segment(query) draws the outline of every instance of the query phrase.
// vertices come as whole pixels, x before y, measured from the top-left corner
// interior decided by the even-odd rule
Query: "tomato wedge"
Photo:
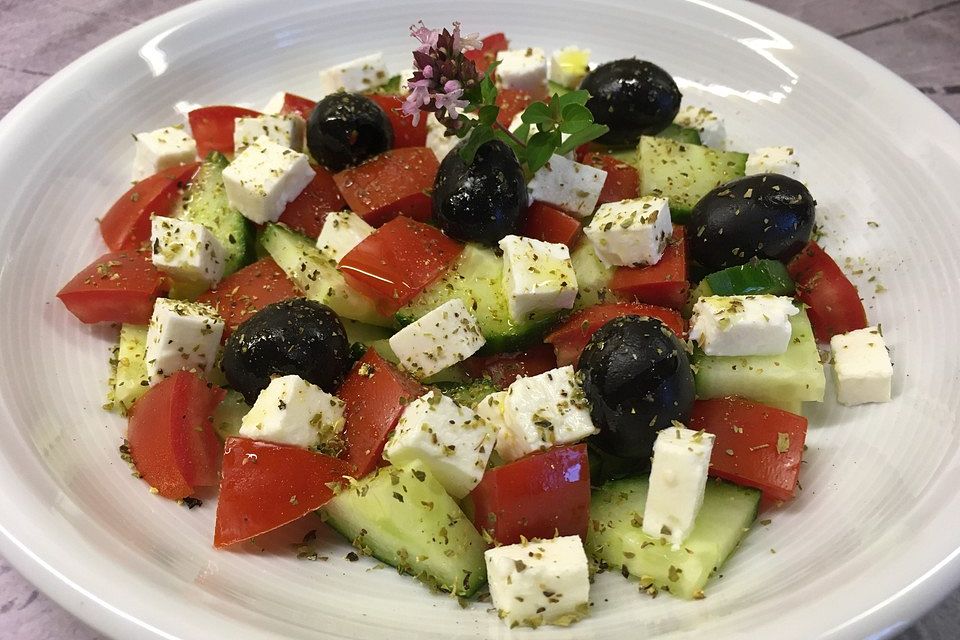
[[[363,477],[375,468],[381,459],[383,448],[406,405],[427,391],[419,382],[402,372],[385,360],[372,348],[368,348],[365,354],[354,366],[337,393],[345,404],[344,453],[342,457],[354,467],[357,478]]]
[[[439,164],[432,150],[422,147],[409,147],[387,151],[356,167],[349,168],[334,175],[334,179],[344,199],[352,210],[373,226],[379,226],[399,215],[423,221],[428,220],[432,214],[432,203],[428,192],[432,190]]]
[[[527,108],[534,100],[530,94],[516,89],[499,89],[495,103],[500,109],[497,120],[503,127],[509,127],[516,116]]]
[[[566,245],[572,250],[582,231],[582,225],[578,220],[561,211],[536,200],[528,209],[524,222],[520,230],[520,235],[542,241]]]
[[[127,437],[133,462],[143,479],[163,497],[171,499],[182,499],[192,494],[198,488],[217,484],[221,450],[220,442],[212,426],[212,414],[225,395],[225,390],[209,384],[196,374],[188,371],[178,371],[150,388],[133,406],[129,416]]]
[[[474,506],[474,523],[478,530],[487,530],[496,541],[502,544],[514,544],[525,538],[552,538],[556,535],[578,535],[585,539],[589,519],[590,485],[589,465],[586,444],[558,446],[487,471],[478,485],[470,495]]]
[[[342,481],[344,476],[352,474],[352,466],[345,461],[296,446],[259,441],[230,436],[224,446],[223,471],[215,523],[214,546],[220,548],[247,540],[299,519],[326,504],[335,494],[330,484]]]
[[[422,117],[417,125],[413,125],[413,119],[402,114],[400,110],[405,100],[399,96],[384,94],[372,94],[367,96],[385,111],[390,122],[394,136],[393,148],[414,147],[424,147],[426,143],[427,129],[426,125],[427,119]]]
[[[221,281],[215,288],[200,295],[198,301],[213,305],[224,320],[223,342],[241,324],[269,304],[301,296],[300,292],[271,257],[266,257],[232,274]]]
[[[584,155],[582,162],[601,169],[608,173],[598,200],[598,205],[611,202],[615,202],[638,197],[640,177],[636,168],[610,155],[594,152],[590,152]]]
[[[741,485],[761,489],[767,502],[788,501],[794,497],[800,469],[808,422],[804,417],[737,397],[697,400],[693,405],[689,428],[713,433],[716,437],[709,470],[709,474]]]
[[[482,39],[482,49],[464,52],[465,57],[475,63],[478,71],[481,74],[485,73],[490,65],[495,61],[498,53],[509,49],[509,41],[503,33],[499,32],[488,35]]]
[[[609,321],[619,317],[631,315],[646,316],[659,319],[680,338],[685,338],[686,334],[685,322],[679,313],[672,309],[642,303],[628,302],[595,305],[579,311],[570,316],[543,340],[555,349],[557,366],[577,365],[580,354],[596,331]]]
[[[812,240],[806,247],[789,262],[787,269],[796,284],[796,297],[809,307],[807,311],[814,333],[818,341],[823,343],[829,342],[834,335],[841,334],[868,326],[866,314],[857,290],[834,260]]]
[[[316,239],[321,231],[327,214],[332,211],[339,211],[345,208],[345,203],[334,180],[333,173],[320,165],[311,165],[315,172],[315,176],[302,192],[286,206],[278,221],[299,232],[311,238]]]
[[[689,290],[685,228],[679,225],[674,225],[674,235],[663,256],[657,264],[643,267],[617,267],[608,287],[617,294],[641,302],[681,310],[686,305]]]
[[[316,105],[315,101],[290,93],[285,93],[283,104],[279,113],[286,115],[298,115],[306,120],[310,115]]]
[[[82,270],[59,291],[57,296],[70,312],[82,322],[87,323],[109,322],[120,323],[147,324],[151,317],[155,300],[169,291],[169,281],[153,266],[151,254],[148,250],[138,251],[124,251],[105,254]]]
[[[151,239],[151,216],[169,216],[180,194],[199,167],[199,162],[190,164],[166,169],[135,184],[115,202],[99,222],[101,234],[107,246],[113,251],[138,248],[141,244]]]
[[[209,106],[199,108],[189,112],[188,119],[192,134],[197,144],[198,154],[201,158],[205,158],[211,151],[218,151],[228,155],[234,152],[234,137],[235,119],[241,117],[255,117],[263,114],[253,110],[232,106]]]
[[[506,353],[499,353],[487,356],[473,356],[464,361],[462,365],[468,376],[475,378],[488,378],[499,388],[504,389],[514,382],[518,377],[527,377],[537,375],[556,368],[557,364],[553,349],[550,345],[540,344],[523,351]]]

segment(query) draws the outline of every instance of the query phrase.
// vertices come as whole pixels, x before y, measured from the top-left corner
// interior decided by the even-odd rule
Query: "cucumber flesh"
[[[685,143],[700,145],[702,144],[698,129],[683,127],[673,122],[655,136]]]
[[[449,397],[459,404],[474,409],[485,398],[489,395],[501,390],[488,379],[483,379],[471,380],[463,382],[441,382],[434,384],[443,394]]]
[[[672,545],[664,539],[650,537],[642,531],[642,519],[648,487],[648,476],[609,482],[593,493],[590,510],[590,522],[585,546],[588,554],[611,569],[617,569],[639,579],[642,587],[668,591],[675,596],[687,599],[702,597],[704,588],[710,578],[734,551],[756,518],[761,495],[760,491],[712,479],[707,483],[703,503],[692,531],[679,549],[674,550]]]
[[[146,364],[146,351],[147,327],[143,325],[124,324],[121,328],[112,396],[115,408],[119,409],[121,413],[126,414],[136,401],[146,392],[149,387]]]
[[[577,310],[605,302],[615,301],[616,296],[607,288],[615,270],[603,264],[596,254],[592,243],[584,239],[574,250],[571,254],[571,260],[577,280],[579,289],[573,310]]]
[[[345,489],[322,508],[329,524],[362,551],[433,587],[464,597],[472,596],[486,581],[484,554],[487,545],[458,505],[419,461],[409,465],[386,467]]]
[[[232,389],[227,391],[226,396],[213,413],[213,426],[220,438],[224,440],[229,437],[238,436],[242,419],[250,409],[240,393]]]

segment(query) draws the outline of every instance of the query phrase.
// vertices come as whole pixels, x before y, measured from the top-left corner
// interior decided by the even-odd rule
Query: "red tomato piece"
[[[502,544],[520,543],[521,536],[528,538],[553,538],[556,534],[586,536],[589,517],[590,489],[589,465],[586,444],[558,446],[487,471],[471,495],[474,507],[474,524],[478,530],[487,530],[496,541]]]
[[[279,114],[290,115],[298,115],[306,120],[310,115],[316,105],[315,101],[290,93],[284,93],[284,101]]]
[[[192,134],[197,144],[198,154],[201,158],[205,158],[211,151],[218,151],[225,154],[232,154],[234,150],[234,137],[235,119],[241,117],[255,117],[263,114],[253,110],[234,106],[210,106],[198,108],[188,113],[188,120]]]
[[[499,89],[496,99],[496,104],[500,109],[497,120],[503,127],[509,127],[516,115],[523,112],[534,100],[530,94],[516,89]]]
[[[582,162],[601,169],[608,173],[598,200],[598,205],[611,202],[616,202],[637,197],[639,193],[639,174],[636,168],[610,155],[593,152],[588,152]]]
[[[220,548],[250,539],[294,521],[316,510],[328,502],[335,494],[329,485],[352,473],[352,466],[345,461],[296,446],[266,442],[231,436],[226,442],[224,450],[223,471],[215,523],[214,546]]]
[[[169,216],[181,192],[196,172],[199,162],[190,164],[166,169],[137,183],[119,198],[99,222],[101,234],[108,247],[113,251],[138,248],[141,244],[151,239],[151,216]]]
[[[622,302],[596,305],[574,313],[543,339],[555,348],[557,365],[562,366],[572,364],[576,367],[580,355],[594,333],[604,325],[615,318],[632,315],[645,316],[659,319],[679,337],[685,338],[686,334],[685,322],[678,312],[672,309],[634,302]]]
[[[528,208],[525,220],[520,230],[520,235],[548,242],[567,245],[571,250],[582,231],[582,225],[578,220],[561,211],[541,202],[537,201]]]
[[[426,143],[427,130],[426,126],[427,118],[421,118],[416,126],[412,123],[414,118],[402,115],[400,109],[405,99],[395,95],[373,94],[367,96],[385,111],[390,122],[394,136],[393,148],[414,147],[424,147]]]
[[[698,400],[694,403],[689,428],[709,432],[716,436],[709,470],[709,474],[741,485],[760,489],[768,501],[787,501],[793,499],[799,474],[808,421],[804,417],[738,397],[728,397],[706,400]]]
[[[379,226],[399,215],[423,221],[428,220],[432,214],[430,192],[433,187],[439,164],[435,155],[430,149],[419,147],[408,147],[385,152],[356,167],[349,168],[334,175],[334,179],[344,199],[352,210],[373,226]]]
[[[867,327],[867,317],[857,289],[833,259],[816,244],[812,241],[788,263],[787,268],[796,285],[796,297],[809,307],[807,312],[815,335],[819,342],[828,342],[835,335]]]
[[[482,39],[482,48],[478,50],[469,51],[465,53],[465,57],[475,63],[478,71],[481,74],[485,73],[490,65],[495,61],[498,52],[507,50],[509,47],[509,42],[503,33],[498,32],[487,36]]]
[[[225,395],[225,390],[209,384],[196,374],[188,371],[178,371],[150,388],[133,406],[129,415],[127,439],[135,467],[145,481],[165,498],[182,499],[192,494],[197,487],[213,486],[217,484],[221,450],[220,442],[212,426],[212,414]]]
[[[685,228],[679,225],[674,225],[674,235],[663,256],[657,264],[643,267],[618,267],[614,273],[609,286],[614,293],[631,298],[640,302],[681,310],[686,305],[689,290]]]
[[[88,324],[102,322],[147,324],[151,317],[155,300],[169,291],[169,281],[153,265],[150,251],[124,251],[105,254],[81,271],[58,292],[57,297],[80,321]]]
[[[390,315],[406,304],[421,291],[446,271],[459,255],[463,246],[433,227],[402,216],[390,221],[362,241],[342,258],[338,266],[350,286],[376,301],[378,309],[385,315]]]
[[[507,353],[499,353],[487,356],[473,356],[464,361],[462,365],[469,377],[476,378],[489,378],[493,384],[502,389],[506,388],[519,377],[527,377],[537,375],[558,367],[553,348],[545,344],[539,344],[524,351]]]
[[[363,357],[356,363],[336,394],[345,402],[344,414],[345,422],[344,433],[345,449],[342,458],[355,467],[356,477],[360,478],[376,468],[387,440],[407,404],[428,391],[419,382],[402,372],[385,360],[372,348],[368,348]]]
[[[345,204],[333,176],[332,172],[319,165],[311,165],[315,172],[315,176],[302,192],[292,201],[288,203],[278,221],[311,238],[316,239],[321,232],[327,213],[344,209]]]
[[[301,293],[272,258],[266,257],[224,278],[215,288],[200,295],[197,301],[209,304],[216,308],[225,322],[223,342],[245,321],[269,304],[292,298],[299,297]]]

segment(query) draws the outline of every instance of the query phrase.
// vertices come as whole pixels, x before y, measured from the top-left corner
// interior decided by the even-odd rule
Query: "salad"
[[[226,549],[315,513],[356,547],[351,559],[368,555],[457,598],[488,599],[508,626],[567,625],[588,615],[593,572],[616,570],[647,593],[699,600],[759,516],[795,498],[808,426],[801,403],[824,401],[826,344],[840,404],[890,401],[892,365],[879,325],[870,326],[856,288],[815,240],[816,202],[803,181],[793,147],[730,151],[719,114],[685,101],[671,75],[650,61],[627,58],[595,64],[586,49],[517,48],[501,32],[485,37],[429,27],[414,24],[413,68],[392,77],[379,53],[321,70],[316,101],[281,91],[260,112],[235,106],[205,106],[189,112],[189,124],[135,134],[134,184],[98,222],[108,251],[64,285],[57,297],[82,322],[120,325],[106,407],[128,419],[121,454],[151,493],[195,507],[206,488],[219,487],[213,544]]]

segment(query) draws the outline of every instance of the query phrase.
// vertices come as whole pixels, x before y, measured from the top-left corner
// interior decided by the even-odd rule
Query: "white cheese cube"
[[[503,252],[503,286],[508,298],[508,305],[511,316],[516,320],[528,320],[535,312],[572,308],[578,292],[578,285],[571,261],[568,247],[562,244],[546,242],[510,234],[499,241],[499,245]]]
[[[269,100],[261,111],[264,114],[273,115],[280,114],[284,106],[287,93],[283,91],[281,91],[274,94]]]
[[[500,87],[507,89],[519,90],[529,94],[535,99],[545,98],[548,94],[547,79],[547,61],[544,51],[539,48],[529,48],[525,49],[501,51],[497,55],[497,59],[500,63],[496,70],[497,81]]]
[[[567,46],[552,53],[549,69],[549,80],[561,85],[570,89],[576,89],[589,71],[590,50],[572,46]]]
[[[166,127],[157,130],[135,134],[135,156],[132,174],[132,180],[139,181],[165,169],[196,161],[197,147],[194,139],[187,135],[183,129],[178,127]]]
[[[240,153],[223,172],[224,184],[229,204],[254,223],[276,222],[287,204],[298,196],[315,175],[306,155],[274,142],[266,136],[262,136]]]
[[[555,154],[548,163],[539,169],[528,184],[528,190],[531,201],[541,201],[581,218],[592,215],[595,208],[607,176],[606,171],[585,164],[579,163]]]
[[[836,383],[838,402],[847,405],[856,405],[874,402],[888,402],[891,398],[893,368],[885,341],[878,327],[869,327],[834,336],[831,341],[833,359],[833,370]]]
[[[554,445],[573,443],[597,432],[590,416],[589,406],[572,366],[567,365],[535,376],[518,378],[506,391],[506,395],[502,400],[503,419],[499,426],[496,450],[507,461],[515,460],[534,452],[545,450]]]
[[[344,402],[295,374],[272,379],[269,384],[258,396],[253,406],[242,418],[239,434],[244,437],[306,448],[334,445],[344,426]]]
[[[356,214],[350,211],[328,212],[316,243],[317,248],[327,256],[338,263],[351,250],[363,240],[373,233],[374,228]]]
[[[147,374],[152,384],[179,370],[194,370],[202,374],[208,374],[215,363],[224,326],[224,322],[213,308],[205,304],[162,298],[158,298],[155,303],[147,334],[146,357]]]
[[[579,536],[574,535],[545,540],[537,540],[487,549],[484,554],[492,603],[502,620],[511,627],[518,626],[536,627],[545,624],[568,625],[586,616],[589,609],[589,577],[588,562]]]
[[[676,125],[686,128],[696,129],[700,136],[701,143],[706,146],[718,149],[725,149],[726,135],[723,121],[718,118],[715,113],[705,108],[693,106],[682,107],[673,121]]]
[[[778,355],[787,351],[792,333],[789,317],[799,313],[790,297],[768,295],[703,296],[694,304],[690,327],[690,338],[698,343],[706,355],[719,356]]]
[[[660,431],[654,444],[649,486],[643,517],[643,531],[653,537],[664,537],[676,548],[681,545],[692,530],[698,513],[702,505],[711,454],[715,438],[713,434],[688,429],[677,426]]]
[[[760,148],[749,154],[746,162],[745,175],[752,175],[766,173],[772,173],[781,174],[799,180],[800,176],[800,171],[797,153],[793,147],[780,146],[774,147]]]
[[[499,391],[490,394],[481,400],[477,405],[475,409],[476,413],[499,432],[503,425],[504,420],[503,409],[503,403],[506,398],[507,391]]]
[[[243,117],[235,119],[234,134],[234,145],[237,152],[241,151],[258,139],[263,136],[278,144],[298,151],[302,151],[305,132],[305,123],[302,117],[296,114],[284,115],[268,115],[253,117]]]
[[[460,499],[466,496],[481,480],[494,446],[495,433],[493,428],[475,413],[434,390],[412,401],[404,410],[391,437],[384,449],[383,458],[395,465],[405,465],[419,459],[453,498]]]
[[[606,203],[600,206],[589,225],[583,229],[601,261],[608,266],[636,266],[656,264],[661,258],[673,234],[669,204],[666,198],[646,196],[638,198]]]
[[[421,378],[430,376],[465,359],[477,351],[486,343],[476,319],[468,310],[462,300],[455,298],[439,306],[399,331],[389,339],[390,346],[397,356],[403,368]]]
[[[152,262],[159,270],[169,274],[176,280],[203,283],[209,286],[216,284],[222,278],[224,269],[225,249],[212,232],[201,224],[185,220],[165,217],[154,217],[151,222],[151,230]]]
[[[426,144],[427,148],[433,151],[438,160],[442,161],[451,150],[461,141],[457,136],[445,136],[446,127],[437,120],[433,113],[426,115],[426,125],[427,129]]]
[[[389,74],[381,52],[354,59],[347,62],[329,67],[320,72],[320,92],[323,96],[342,90],[352,93],[365,93],[383,85],[389,80]]]

